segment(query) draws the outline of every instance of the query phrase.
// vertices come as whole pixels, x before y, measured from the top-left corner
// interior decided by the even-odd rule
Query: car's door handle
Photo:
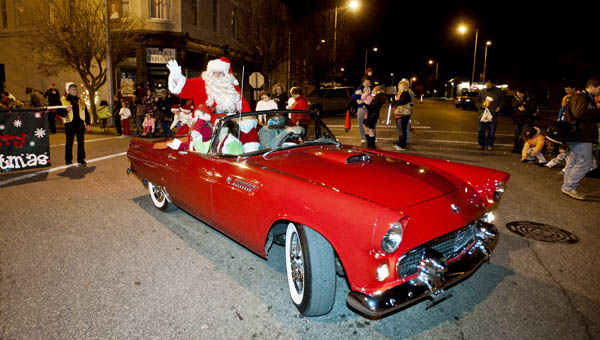
[[[168,155],[168,159],[173,160],[175,160],[177,158],[175,157],[170,154]]]

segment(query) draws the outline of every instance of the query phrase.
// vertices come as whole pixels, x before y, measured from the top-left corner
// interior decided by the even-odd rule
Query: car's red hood
[[[299,177],[316,184],[325,186],[337,191],[344,192],[398,210],[444,195],[456,189],[464,183],[448,175],[442,175],[423,166],[404,160],[382,156],[355,148],[345,147],[339,148],[325,147],[323,148],[308,148],[296,149],[270,154],[266,161],[262,157],[257,161],[261,167]],[[371,157],[368,161],[359,161],[363,153]],[[358,161],[354,163],[346,164],[348,159]]]

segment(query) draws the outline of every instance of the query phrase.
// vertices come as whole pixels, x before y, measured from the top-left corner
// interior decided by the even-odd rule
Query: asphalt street
[[[311,318],[301,317],[291,302],[287,288],[282,247],[273,246],[266,261],[180,209],[169,214],[156,210],[140,180],[125,173],[129,164],[125,155],[130,138],[96,133],[86,135],[87,166],[64,166],[64,133],[51,135],[51,169],[0,174],[0,194],[3,199],[0,223],[0,339],[420,339],[600,339],[600,293],[596,287],[600,279],[596,262],[600,255],[600,178],[584,178],[579,190],[590,198],[579,202],[560,193],[561,171],[519,162],[519,155],[512,154],[512,118],[501,116],[494,151],[476,150],[477,112],[456,109],[451,102],[426,101],[415,105],[409,153],[498,169],[512,174],[503,199],[495,212],[501,239],[491,261],[467,280],[451,289],[452,297],[430,309],[425,301],[379,319],[368,319],[350,310],[344,301],[349,289],[344,279],[338,277],[335,306],[329,315]],[[509,231],[507,223],[525,221],[551,225],[576,235],[576,242],[547,242],[523,237]],[[345,144],[361,144],[355,118],[351,132],[345,133],[343,114],[324,118],[336,136]],[[395,125],[386,125],[384,111],[377,129],[378,148],[390,150],[396,137]],[[551,231],[532,231],[534,236],[552,238]]]

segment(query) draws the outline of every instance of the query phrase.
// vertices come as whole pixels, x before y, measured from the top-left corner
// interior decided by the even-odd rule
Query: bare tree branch
[[[93,99],[97,91],[103,86],[107,79],[106,70],[103,64],[106,58],[106,45],[105,2],[101,0],[74,1],[70,0],[32,0],[26,1],[24,13],[25,25],[29,34],[25,40],[31,50],[38,69],[47,75],[54,75],[66,69],[74,70],[79,74],[90,96],[90,109],[95,117],[95,104]],[[111,21],[111,35],[119,37],[112,42],[118,42],[111,46],[114,52],[114,64],[118,63],[127,56],[126,51],[134,45],[135,39],[142,26],[142,22],[139,18],[129,17]]]

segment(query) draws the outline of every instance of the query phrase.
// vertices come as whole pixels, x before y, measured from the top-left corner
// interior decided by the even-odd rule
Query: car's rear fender
[[[127,154],[130,161],[130,170],[141,180],[149,181],[160,186],[164,186],[164,180],[161,168],[165,162],[165,157],[163,150],[157,150],[153,149],[154,143],[148,141],[137,139],[132,139]]]

